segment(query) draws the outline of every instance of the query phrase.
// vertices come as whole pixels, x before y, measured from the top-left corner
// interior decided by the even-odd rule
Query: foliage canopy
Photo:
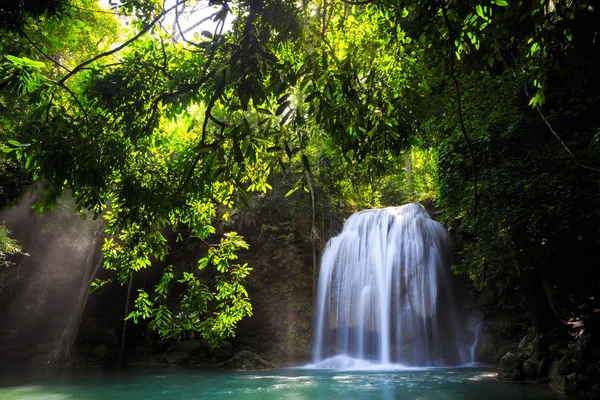
[[[388,205],[425,196],[435,196],[443,218],[451,225],[459,218],[467,240],[463,268],[478,284],[519,285],[513,280],[528,268],[547,281],[558,284],[555,272],[570,262],[544,247],[550,239],[581,250],[586,256],[599,239],[593,227],[599,219],[600,126],[595,112],[599,99],[597,30],[599,17],[591,2],[420,0],[313,1],[265,0],[203,1],[181,0],[165,4],[147,0],[125,0],[113,8],[129,25],[121,35],[116,19],[90,0],[70,0],[44,14],[33,10],[16,26],[2,25],[7,32],[0,42],[5,56],[0,65],[4,163],[14,170],[15,190],[27,179],[44,180],[53,187],[41,209],[70,189],[80,209],[91,210],[106,220],[105,267],[115,270],[121,283],[138,270],[164,258],[170,249],[164,234],[168,228],[204,240],[215,232],[216,207],[231,208],[246,201],[251,192],[267,193],[270,173],[298,165],[305,173],[290,192],[302,187],[314,192],[313,181],[324,186],[329,200],[339,195],[355,205]],[[219,279],[211,290],[193,274],[175,278],[168,266],[153,296],[141,291],[131,318],[151,317],[164,338],[195,330],[215,342],[232,334],[236,321],[252,312],[243,285],[249,267],[228,264],[245,244],[234,232],[213,245],[199,266],[212,265]],[[598,303],[589,295],[597,286],[597,276],[592,273],[589,288],[576,295],[571,284],[561,286],[556,292],[591,311]],[[162,302],[174,280],[188,287],[177,312]],[[206,19],[198,10],[204,8],[212,11]],[[411,156],[416,174],[406,167]],[[583,267],[577,278],[590,272]],[[195,26],[182,30],[185,21]]]

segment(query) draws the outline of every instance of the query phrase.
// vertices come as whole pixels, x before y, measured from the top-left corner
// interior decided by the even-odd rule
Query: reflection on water
[[[210,371],[194,369],[166,368],[161,367],[115,371],[89,370],[61,371],[3,371],[0,375],[0,399],[61,400],[131,399],[136,400],[169,399],[218,399],[222,398],[250,400],[257,399],[325,399],[329,400],[344,399],[428,400],[441,399],[456,399],[469,400],[482,399],[497,400],[501,399],[524,400],[562,399],[545,388],[527,384],[503,383],[495,381],[493,370],[481,368],[375,371],[289,369],[261,373],[245,372]]]

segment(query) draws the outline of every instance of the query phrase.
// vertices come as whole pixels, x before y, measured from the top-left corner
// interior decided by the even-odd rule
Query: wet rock
[[[278,368],[273,364],[263,359],[256,354],[248,351],[241,351],[226,361],[217,364],[217,367],[221,369],[246,371],[269,370]]]
[[[167,350],[167,354],[164,360],[157,360],[160,362],[165,362],[170,365],[190,364],[199,364],[198,359],[205,357],[208,347],[207,343],[197,340],[189,340],[187,341],[181,341],[172,343]]]
[[[525,360],[523,363],[522,369],[524,374],[527,379],[534,379],[538,377],[538,371],[540,363],[537,362],[532,360]]]
[[[231,359],[234,355],[234,351],[232,347],[230,346],[224,346],[213,351],[213,354],[215,358],[217,363],[225,361]]]
[[[554,361],[551,365],[549,371],[548,376],[550,380],[550,388],[554,391],[560,393],[564,393],[565,385],[565,381],[564,377],[558,373],[559,369],[559,361]]]
[[[504,380],[509,381],[520,380],[523,378],[522,361],[513,353],[509,352],[501,359],[500,364],[498,371],[498,380]]]
[[[175,352],[168,353],[166,357],[167,364],[172,365],[180,365],[184,363],[187,359],[188,357],[188,353],[180,351],[173,351]]]

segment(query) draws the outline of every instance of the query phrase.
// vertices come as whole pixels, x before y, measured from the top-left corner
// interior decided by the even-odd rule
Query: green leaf
[[[320,92],[316,91],[307,96],[305,100],[304,101],[305,103],[309,103],[310,102],[321,93]]]
[[[485,19],[484,12],[483,14],[483,9],[481,5],[477,5],[476,8],[476,12],[479,17],[480,15],[480,17]]]
[[[310,172],[311,170],[309,162],[307,157],[303,154],[302,155],[302,162],[304,167],[306,171]]]
[[[277,116],[281,115],[284,111],[289,105],[291,103],[288,101],[286,101],[279,105],[279,106],[276,111],[276,116]]]
[[[208,258],[204,257],[205,258],[200,259],[198,263],[198,269],[201,270],[205,268],[207,266],[208,262]]]
[[[296,188],[293,188],[286,193],[284,197],[286,197],[286,198],[293,194],[295,192],[300,188],[298,187],[294,187]]]

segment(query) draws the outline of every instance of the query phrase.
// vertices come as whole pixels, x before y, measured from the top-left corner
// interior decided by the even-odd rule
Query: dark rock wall
[[[253,316],[242,321],[239,326],[237,337],[232,343],[241,350],[247,349],[258,353],[268,360],[286,363],[302,363],[310,360],[312,345],[313,304],[313,293],[312,250],[310,238],[310,220],[305,216],[293,215],[277,207],[264,206],[254,210],[245,210],[237,217],[235,227],[245,238],[250,245],[250,249],[240,254],[240,262],[246,262],[254,269],[248,279],[247,287],[253,306]]]

